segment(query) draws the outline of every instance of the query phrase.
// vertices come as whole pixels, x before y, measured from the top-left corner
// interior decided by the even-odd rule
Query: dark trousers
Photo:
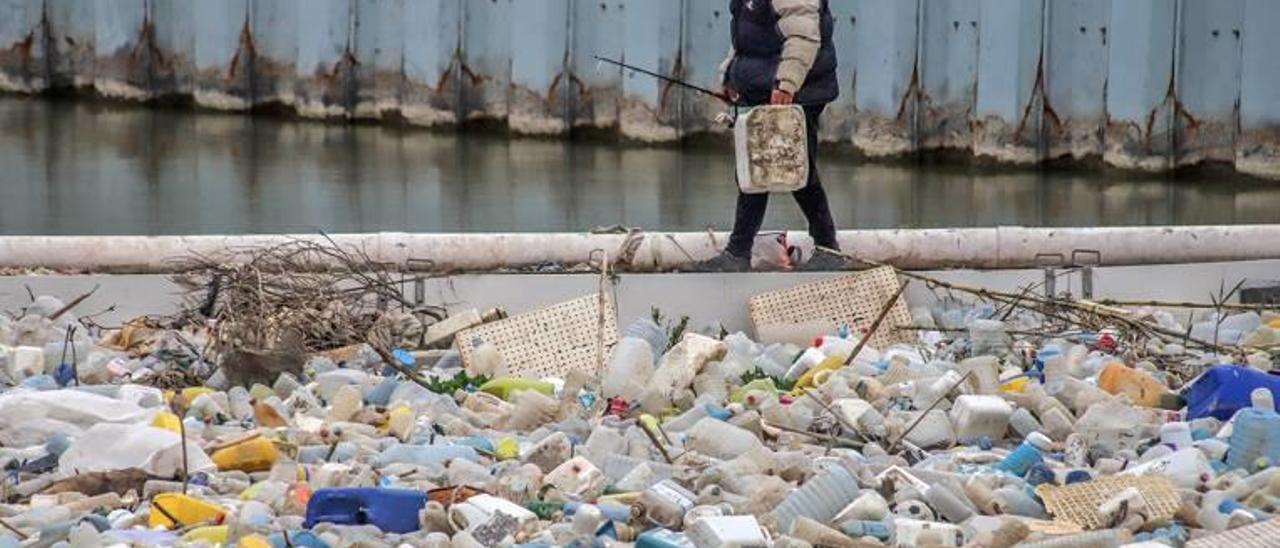
[[[808,222],[810,235],[816,245],[838,250],[835,225],[831,214],[826,194],[819,177],[817,164],[819,119],[826,105],[804,106],[807,121],[809,168],[808,181],[805,187],[792,193]],[[769,193],[747,194],[739,192],[734,227],[726,251],[737,257],[750,257],[754,239],[761,228],[769,202]]]

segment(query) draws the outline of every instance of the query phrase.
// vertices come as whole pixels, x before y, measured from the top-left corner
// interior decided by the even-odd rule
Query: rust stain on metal
[[[674,86],[673,82],[663,81],[660,88],[658,104],[658,111],[664,110],[668,105],[669,97]],[[684,75],[684,62],[683,51],[678,51],[673,63],[671,73],[673,78],[677,80],[683,79]]]
[[[914,65],[908,87],[900,100],[898,108],[895,117],[895,121],[899,122],[903,122],[909,107],[910,100],[914,95],[918,100],[921,96],[920,77],[919,64],[917,61]]]
[[[257,58],[257,51],[254,36],[252,31],[250,19],[246,15],[240,34],[239,43],[239,47],[231,59],[228,72],[228,79],[235,79],[243,69],[247,75],[251,75],[253,71],[249,66],[253,59]]]

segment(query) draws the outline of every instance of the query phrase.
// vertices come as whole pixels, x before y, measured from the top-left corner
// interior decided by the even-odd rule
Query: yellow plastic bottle
[[[507,377],[500,377],[492,380],[479,387],[478,390],[491,394],[508,401],[514,393],[523,390],[535,390],[545,395],[550,396],[554,395],[555,386],[547,382],[531,379]]]
[[[190,387],[182,390],[181,395],[181,402],[184,408],[189,405],[198,397],[203,394],[214,393],[213,389],[206,387]]]
[[[221,471],[236,470],[247,472],[269,471],[279,458],[279,453],[275,446],[269,439],[262,437],[256,437],[219,450],[210,455],[213,461]]]
[[[177,432],[181,432],[181,419],[175,414],[165,411],[160,411],[153,419],[150,426]]]
[[[823,373],[834,371],[844,366],[844,359],[839,356],[830,356],[804,373],[797,381],[795,386],[791,392],[791,396],[802,396],[805,389],[815,386],[820,377],[824,381],[828,375]]]
[[[1110,394],[1124,394],[1136,405],[1147,407],[1158,407],[1172,395],[1169,389],[1160,381],[1146,372],[1135,369],[1118,362],[1112,362],[1104,367],[1098,377],[1098,386]]]
[[[178,493],[161,493],[152,499],[149,523],[150,528],[162,527],[168,529],[176,527],[185,527],[204,523],[211,524],[219,524],[225,517],[225,512],[221,507],[196,498]]]
[[[184,543],[193,543],[202,542],[217,546],[226,545],[229,533],[229,527],[225,525],[218,525],[216,526],[206,526],[193,529],[182,536],[181,539]]]

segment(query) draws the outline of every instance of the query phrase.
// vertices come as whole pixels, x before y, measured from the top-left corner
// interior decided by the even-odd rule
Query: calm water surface
[[[542,141],[471,133],[463,135],[384,127],[331,125],[262,117],[193,113],[185,109],[107,106],[80,102],[0,97],[0,234],[178,234],[391,231],[440,232],[511,231],[580,231],[614,223],[668,231],[730,226],[735,194],[730,153],[721,147],[633,148],[595,141]],[[1280,223],[1280,184],[1258,183],[1204,170],[1174,179],[1097,170],[997,171],[965,166],[863,165],[841,149],[825,152],[822,170],[837,221],[845,228],[1004,226],[1067,226]],[[804,220],[790,198],[775,198],[766,227],[803,229]]]

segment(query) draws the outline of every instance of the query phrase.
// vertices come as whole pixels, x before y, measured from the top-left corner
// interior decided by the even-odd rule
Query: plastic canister
[[[958,494],[951,490],[943,481],[942,483],[931,483],[924,494],[927,501],[938,515],[953,523],[961,523],[973,516],[976,510],[963,494]]]
[[[456,503],[448,507],[447,514],[450,524],[458,531],[466,531],[474,533],[492,520],[500,513],[515,521],[518,530],[538,520],[536,513],[505,499],[486,494],[481,494],[472,497],[461,503]]]
[[[785,374],[785,378],[789,380],[795,380],[799,378],[810,369],[825,361],[827,357],[818,348],[808,348],[798,357]]]
[[[1280,389],[1280,375],[1274,375],[1247,367],[1227,365],[1210,367],[1192,383],[1184,392],[1184,397],[1187,403],[1187,420],[1210,416],[1223,420],[1229,419],[1239,410],[1252,405],[1251,394],[1256,388],[1266,388],[1274,392]]]
[[[962,395],[957,398],[950,414],[955,430],[956,437],[961,440],[985,437],[995,440],[1002,439],[1008,428],[1013,409],[1005,400],[997,396],[985,395]]]
[[[1042,461],[1042,452],[1051,447],[1052,441],[1039,432],[1033,432],[1013,451],[993,467],[997,469],[1019,477],[1023,476],[1033,465]]]
[[[733,516],[707,516],[696,519],[688,529],[687,535],[694,545],[700,548],[718,547],[733,548],[763,548],[768,546],[768,541],[755,517],[748,515],[737,515]]]
[[[957,525],[903,518],[894,519],[896,545],[900,547],[932,546],[947,548],[959,547],[965,544],[965,536],[962,528]]]
[[[1274,412],[1249,408],[1241,411],[1235,420],[1230,439],[1230,449],[1227,454],[1227,466],[1232,469],[1242,468],[1251,473],[1280,463],[1280,416]]]
[[[683,523],[683,516],[696,505],[696,495],[670,479],[658,482],[644,491],[637,502],[642,513],[644,519],[653,524],[664,527],[680,527]]]
[[[270,470],[279,457],[278,451],[273,443],[269,439],[260,436],[217,450],[210,456],[220,471],[237,470],[248,472],[254,472]]]
[[[995,395],[1000,391],[1000,384],[999,373],[1000,363],[998,358],[989,355],[970,358],[964,360],[957,364],[957,370],[963,373],[971,373],[970,385],[974,387],[977,394]]]
[[[1156,459],[1125,469],[1121,474],[1132,475],[1141,475],[1151,473],[1158,473],[1166,475],[1177,487],[1189,489],[1197,489],[1213,478],[1213,472],[1204,454],[1198,449],[1194,447],[1188,447],[1176,451],[1169,455]]]
[[[184,527],[200,524],[220,524],[225,517],[225,512],[221,507],[196,498],[178,493],[163,493],[155,496],[151,503],[152,509],[148,523],[151,528],[161,527],[165,528]]]
[[[1109,393],[1126,395],[1134,404],[1146,407],[1164,407],[1172,395],[1165,384],[1146,372],[1129,367],[1119,362],[1113,362],[1104,367],[1098,376],[1098,386]]]
[[[801,515],[825,524],[850,503],[859,493],[857,481],[849,471],[842,466],[831,465],[796,489],[790,492],[774,511],[779,531],[789,531],[794,520]]]
[[[321,523],[332,523],[340,525],[372,525],[385,532],[402,534],[416,531],[420,528],[419,513],[426,505],[427,497],[425,493],[413,490],[362,488],[317,489],[311,496],[307,506],[305,527],[312,528]]]

